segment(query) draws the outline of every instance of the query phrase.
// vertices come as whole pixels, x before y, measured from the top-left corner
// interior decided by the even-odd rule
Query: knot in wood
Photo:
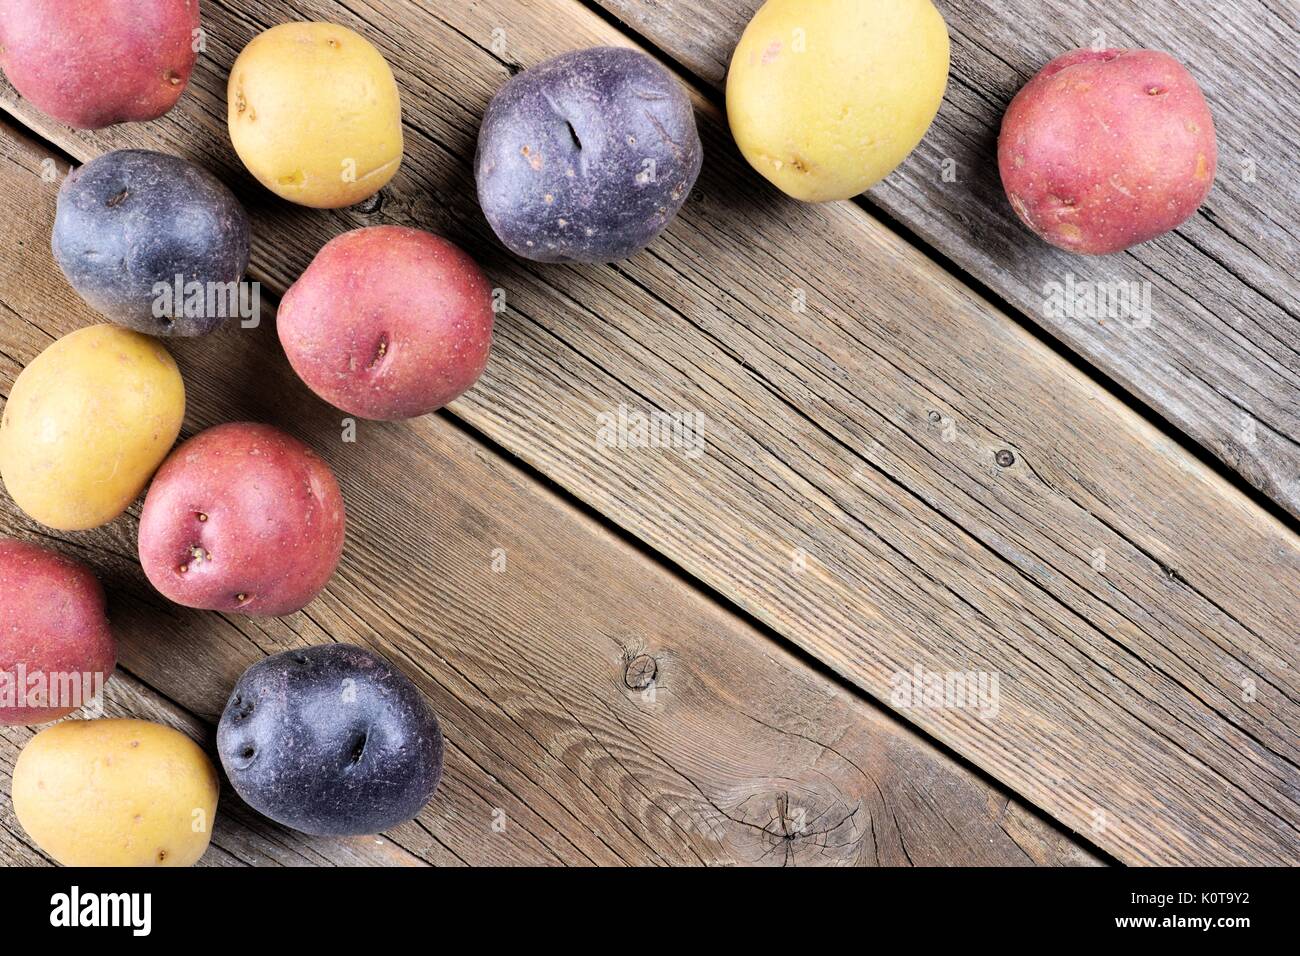
[[[624,674],[624,682],[626,687],[633,690],[644,690],[653,683],[657,672],[657,663],[654,658],[648,655],[638,655],[627,663]]]

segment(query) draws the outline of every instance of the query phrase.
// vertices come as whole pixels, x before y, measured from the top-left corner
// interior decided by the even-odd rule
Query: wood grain
[[[358,0],[342,3],[207,4],[208,52],[179,108],[155,124],[83,134],[54,126],[9,94],[9,109],[79,158],[121,145],[150,145],[200,160],[235,185],[256,218],[256,274],[279,291],[337,231],[390,220],[445,232],[481,259],[510,302],[485,378],[452,411],[709,586],[886,703],[900,674],[983,672],[1001,679],[1001,707],[992,721],[965,707],[900,708],[906,717],[1049,813],[1127,862],[1290,862],[1300,846],[1295,623],[1300,615],[1300,546],[1294,536],[1138,414],[852,203],[810,208],[773,195],[736,156],[715,109],[699,103],[707,160],[697,197],[649,252],[616,266],[542,268],[509,258],[487,236],[474,200],[469,164],[482,107],[513,69],[577,45],[628,41],[601,18],[567,0],[430,7]],[[254,187],[231,153],[224,131],[224,75],[241,45],[270,23],[311,15],[363,30],[392,62],[405,98],[407,160],[380,204],[327,214],[285,207]],[[703,455],[601,446],[597,418],[620,408],[702,414],[708,447]],[[505,54],[491,48],[504,29]]]
[[[1300,43],[1300,20],[1293,6],[1258,0],[1153,0],[1139,4],[1074,3],[1069,0],[1008,0],[992,6],[982,0],[935,0],[947,21],[952,43],[952,69],[945,103],[923,143],[899,169],[865,196],[868,205],[884,211],[1093,365],[1292,514],[1300,516],[1300,238],[1296,225],[1300,208],[1300,79],[1294,51]],[[1098,45],[1166,49],[1188,66],[1212,104],[1221,158],[1216,186],[1198,214],[1171,234],[1118,255],[1096,258],[1066,254],[1035,239],[1016,219],[1001,188],[996,161],[996,136],[1009,99],[1048,61],[1068,49]],[[718,103],[731,52],[761,0],[594,0],[707,84]],[[1068,281],[1150,283],[1151,317],[1067,316],[1046,308],[1049,284]]]
[[[402,425],[361,425],[355,444],[342,442],[339,415],[304,393],[278,350],[270,310],[260,330],[229,328],[208,340],[172,342],[189,389],[185,435],[222,420],[241,417],[275,422],[310,442],[333,464],[344,488],[351,526],[343,564],[324,597],[290,618],[258,622],[172,607],[149,588],[134,556],[138,503],[128,516],[92,533],[51,537],[54,545],[91,563],[106,581],[125,666],[209,726],[143,692],[129,675],[113,680],[110,709],[180,724],[206,741],[238,674],[266,653],[333,639],[368,644],[398,662],[432,698],[449,740],[449,764],[438,796],[417,821],[372,844],[310,840],[258,822],[227,795],[210,863],[632,863],[1093,864],[1095,856],[887,716],[828,681],[437,415]],[[97,319],[61,278],[47,245],[57,183],[38,178],[45,154],[10,128],[0,139],[0,312],[0,379],[5,385],[53,338]],[[4,500],[0,532],[32,538],[47,535]],[[18,828],[0,828],[0,859],[33,861]],[[11,750],[27,733],[15,729],[6,735]]]

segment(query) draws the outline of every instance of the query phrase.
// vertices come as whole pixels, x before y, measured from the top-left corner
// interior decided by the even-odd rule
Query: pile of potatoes
[[[68,533],[114,522],[144,493],[137,547],[143,573],[162,596],[186,607],[274,617],[300,611],[326,587],[344,552],[346,516],[340,487],[326,462],[304,443],[267,424],[231,421],[177,443],[185,417],[185,385],[163,339],[211,334],[230,317],[207,292],[238,293],[252,248],[249,216],[230,189],[195,163],[144,149],[105,153],[69,175],[60,190],[51,248],[70,285],[108,321],[67,334],[36,356],[15,381],[0,421],[0,476],[14,503],[37,523]],[[515,75],[494,96],[481,122],[473,171],[484,218],[506,249],[540,263],[605,263],[639,254],[669,226],[694,187],[704,159],[690,95],[665,67],[637,50],[601,47],[568,52]],[[773,185],[798,201],[850,199],[891,174],[921,142],[941,106],[950,68],[947,27],[930,0],[768,0],[749,23],[735,51],[726,87],[727,115],[741,154]],[[1176,228],[1206,199],[1217,164],[1213,118],[1193,78],[1168,54],[1146,50],[1072,50],[1049,63],[1012,100],[1002,126],[997,159],[1010,205],[1030,229],[1055,246],[1087,254],[1113,253]],[[415,817],[435,793],[445,750],[438,722],[421,691],[388,661],[362,648],[329,645],[272,656],[252,666],[235,685],[217,731],[216,752],[235,791],[255,809],[292,828],[323,835],[375,833]],[[496,306],[490,280],[468,254],[444,238],[404,225],[346,231],[326,244],[281,301],[276,330],[288,360],[308,390],[350,416],[399,421],[438,410],[474,386],[488,363]],[[400,91],[384,55],[355,31],[329,23],[284,23],[251,38],[230,69],[226,101],[232,147],[254,178],[278,198],[315,209],[336,209],[370,199],[399,173],[404,152]],[[143,720],[57,722],[30,740],[13,771],[13,809],[31,838],[58,862],[89,865],[192,865],[206,851],[220,780],[210,757],[183,733]],[[195,65],[199,0],[30,0],[0,6],[0,65],[19,93],[55,119],[85,129],[158,118],[177,102]],[[33,724],[61,720],[101,692],[118,655],[102,589],[89,567],[44,545],[0,539],[0,724]]]

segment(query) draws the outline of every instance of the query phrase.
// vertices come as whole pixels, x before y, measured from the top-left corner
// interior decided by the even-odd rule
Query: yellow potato
[[[18,822],[37,845],[61,864],[72,866],[189,866],[198,861],[208,846],[219,793],[219,778],[210,760],[192,740],[174,729],[147,721],[128,719],[103,719],[90,721],[66,721],[44,729],[29,741],[17,759],[12,778],[12,802]]]
[[[792,197],[814,203],[856,196],[890,173],[920,142],[939,108],[948,79],[949,43],[945,21],[929,0],[768,0],[748,25],[733,56],[727,83],[727,111],[732,132],[744,156],[759,172]]]
[[[228,123],[234,148],[250,172],[266,187],[285,199],[314,208],[337,208],[355,204],[379,191],[395,174],[401,162],[403,146],[399,92],[388,63],[366,39],[353,31],[335,24],[302,22],[279,25],[253,38],[234,63],[228,83]]]
[[[47,348],[16,378],[0,423],[0,475],[16,504],[36,521],[59,530],[86,530],[112,521],[134,501],[175,442],[186,408],[183,382],[173,358],[156,339],[114,325],[97,325],[69,333]]]

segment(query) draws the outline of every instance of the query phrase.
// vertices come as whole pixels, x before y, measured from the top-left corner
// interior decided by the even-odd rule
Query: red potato
[[[180,446],[160,467],[146,496],[139,525],[139,550],[142,567],[153,586],[168,599],[190,607],[262,616],[280,616],[299,611],[321,591],[337,566],[344,542],[345,513],[341,494],[329,466],[305,445],[268,424],[228,423],[206,430]]]
[[[18,92],[45,114],[76,128],[95,129],[119,123],[153,120],[170,110],[186,87],[195,62],[196,31],[199,26],[199,0],[133,0],[119,3],[102,0],[8,0],[0,4],[0,66]]]
[[[0,539],[0,725],[24,725],[56,721],[91,701],[111,675],[116,661],[116,646],[105,612],[105,595],[95,575],[81,563],[40,546],[12,539]]]
[[[283,299],[277,317],[278,334],[292,367],[313,392],[342,411],[367,419],[396,420],[423,415],[447,404],[472,386],[485,368],[492,340],[493,308],[491,285],[473,259],[449,241],[420,230],[396,226],[376,226],[346,232],[325,245]]]
[[[997,147],[1001,179],[1012,207],[1029,228],[1046,241],[1067,250],[1094,255],[1120,251],[1174,229],[1193,214],[1209,193],[1216,171],[1217,149],[1213,118],[1198,85],[1188,71],[1169,54],[1151,50],[1074,50],[1053,60],[1015,95],[1004,117]]]

